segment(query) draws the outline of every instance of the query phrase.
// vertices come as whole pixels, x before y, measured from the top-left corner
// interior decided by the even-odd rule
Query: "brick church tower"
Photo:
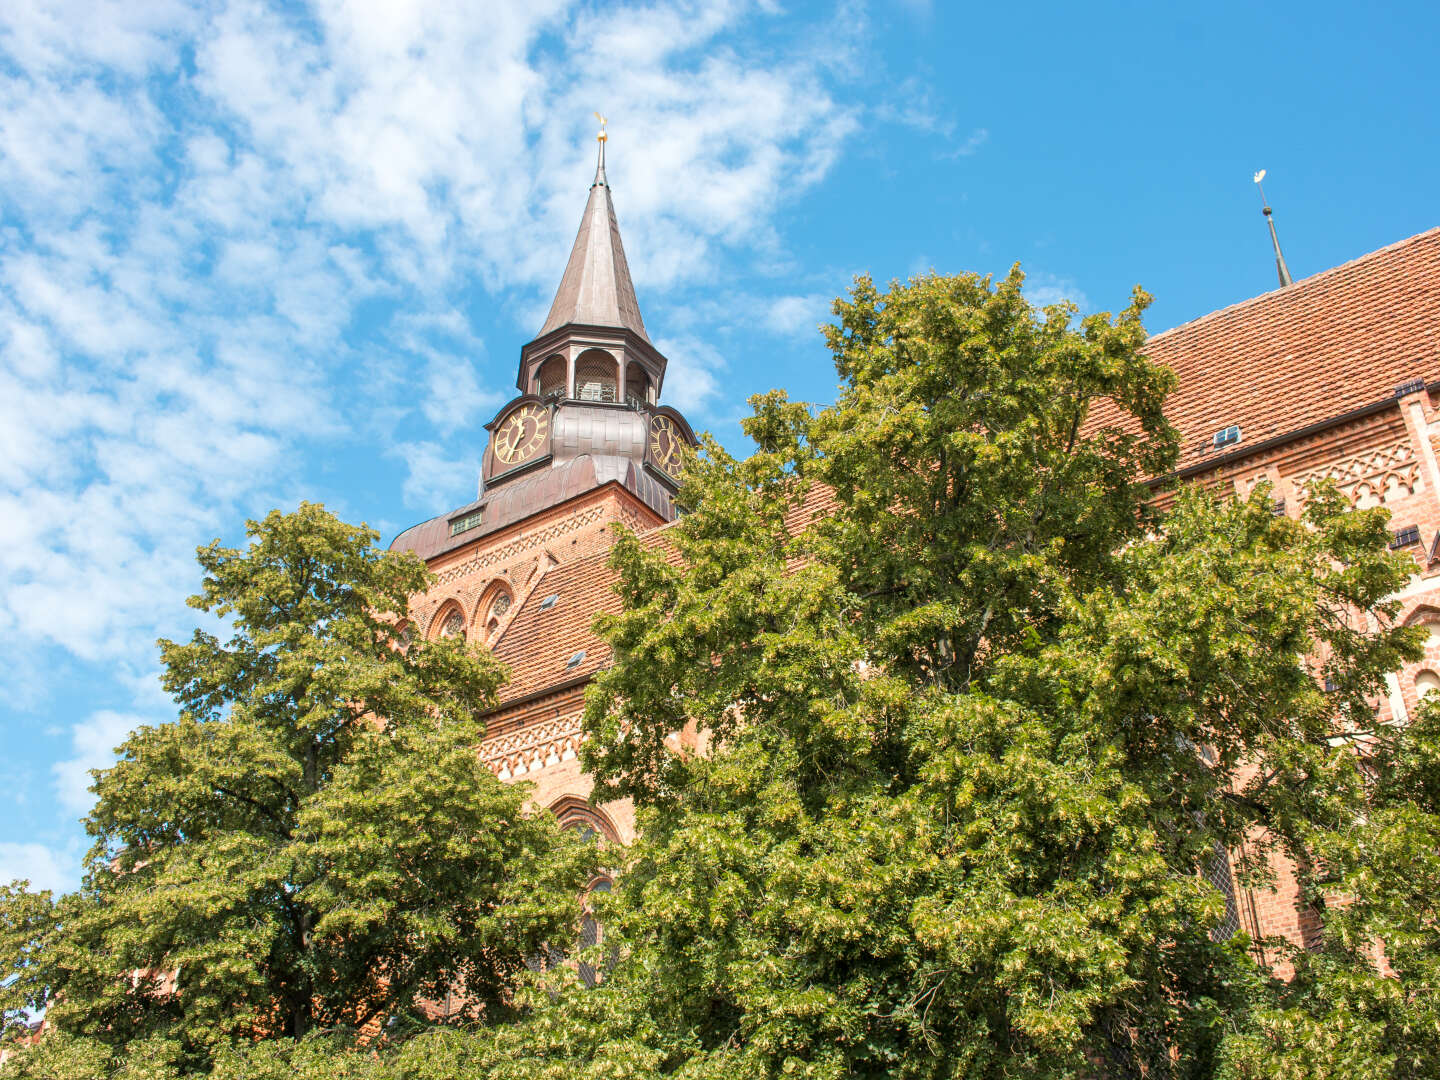
[[[589,630],[596,613],[617,599],[604,587],[611,578],[605,563],[615,521],[642,532],[674,519],[681,444],[696,443],[684,416],[660,402],[667,362],[647,336],[628,267],[605,171],[602,131],[597,169],[575,242],[552,306],[538,336],[521,349],[515,396],[488,424],[479,495],[474,501],[408,529],[390,547],[415,552],[439,578],[432,590],[411,600],[411,631],[429,637],[460,635],[489,647],[512,672],[498,707],[488,717],[482,756],[501,778],[534,782],[536,800],[567,823],[624,843],[633,839],[633,810],[627,803],[594,806],[577,757],[584,686],[607,658]]]

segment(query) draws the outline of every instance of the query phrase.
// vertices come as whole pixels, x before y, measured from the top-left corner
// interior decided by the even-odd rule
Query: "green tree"
[[[1230,503],[1187,489],[1158,511],[1146,480],[1169,470],[1177,441],[1161,410],[1174,377],[1144,359],[1143,293],[1116,318],[1027,305],[1018,271],[1003,280],[928,276],[881,292],[862,278],[827,334],[843,382],[836,404],[818,411],[766,394],[746,425],[759,450],[737,462],[712,443],[687,472],[687,517],[668,534],[676,555],[625,537],[614,550],[625,611],[600,623],[617,656],[588,698],[586,760],[605,795],[634,797],[642,827],[606,916],[624,955],[605,986],[583,999],[571,996],[531,1036],[531,1057],[494,1075],[716,1076],[1211,1076],[1235,1055],[1226,1039],[1286,998],[1244,938],[1223,933],[1224,899],[1203,873],[1246,836],[1240,877],[1263,888],[1269,849],[1297,858],[1318,894],[1335,865],[1324,840],[1361,830],[1376,793],[1352,746],[1374,729],[1371,705],[1387,672],[1415,654],[1414,634],[1386,624],[1409,567],[1387,551],[1384,513],[1350,513],[1333,491],[1310,492],[1303,522],[1272,515],[1267,491]],[[692,723],[708,735],[704,754],[676,754],[670,734]],[[818,483],[835,501],[811,522],[797,512]],[[1416,939],[1434,950],[1433,924]]]
[[[477,758],[482,714],[506,675],[493,658],[457,639],[426,642],[403,631],[409,599],[428,585],[425,567],[411,555],[378,550],[373,530],[346,525],[317,505],[248,523],[249,547],[199,549],[204,584],[190,604],[229,623],[229,640],[199,630],[185,643],[161,641],[165,685],[181,706],[176,722],[138,729],[124,742],[115,767],[95,773],[96,804],[85,823],[94,840],[80,891],[57,898],[12,886],[0,893],[0,1002],[9,1014],[46,1007],[51,1024],[93,1057],[95,1046],[169,1046],[179,1064],[202,1065],[228,1042],[379,1023],[452,995],[452,1023],[498,1022],[511,1014],[515,980],[546,941],[570,936],[592,855],[546,816],[526,811],[527,786],[501,784]]]

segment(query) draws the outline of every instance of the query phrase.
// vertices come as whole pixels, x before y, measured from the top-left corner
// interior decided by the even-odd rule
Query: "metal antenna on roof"
[[[1266,170],[1263,169],[1254,174],[1254,182],[1259,189],[1262,201],[1262,212],[1266,219],[1268,225],[1276,260],[1277,271],[1281,288],[1291,285],[1293,281],[1282,253],[1273,219],[1273,213],[1264,194],[1262,182],[1266,175]]]

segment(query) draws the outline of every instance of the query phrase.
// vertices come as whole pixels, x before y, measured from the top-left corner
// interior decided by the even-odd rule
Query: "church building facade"
[[[661,402],[667,361],[648,338],[627,264],[604,166],[604,143],[575,244],[540,335],[521,349],[516,396],[490,420],[478,499],[406,530],[390,546],[418,554],[439,579],[434,588],[412,601],[410,632],[431,637],[460,635],[489,647],[512,672],[497,709],[489,715],[482,757],[501,779],[533,782],[536,800],[569,825],[590,828],[610,841],[628,843],[635,833],[629,803],[594,806],[589,801],[591,786],[577,759],[585,684],[608,660],[607,648],[589,632],[597,611],[614,602],[606,560],[615,522],[643,532],[673,520],[682,446],[697,441],[683,415]]]
[[[501,779],[531,781],[536,801],[567,823],[624,844],[634,837],[633,809],[626,802],[595,805],[578,756],[585,685],[609,662],[608,647],[590,631],[596,614],[618,607],[606,559],[616,521],[642,533],[675,520],[680,447],[696,440],[683,415],[662,402],[666,360],[649,339],[627,265],[605,171],[601,160],[560,286],[540,334],[520,351],[516,396],[489,422],[479,498],[404,531],[390,547],[417,553],[436,576],[436,585],[412,601],[410,632],[429,637],[460,635],[489,647],[513,674],[489,717],[480,756]],[[1277,513],[1299,514],[1310,479],[1333,478],[1356,507],[1383,505],[1392,512],[1393,547],[1414,559],[1414,575],[1401,597],[1404,621],[1431,627],[1426,659],[1392,675],[1380,710],[1389,721],[1405,722],[1423,696],[1440,688],[1440,229],[1435,229],[1150,338],[1148,354],[1176,371],[1180,381],[1166,411],[1183,436],[1178,479],[1244,495],[1268,481]],[[1232,922],[1257,937],[1281,933],[1303,946],[1318,942],[1319,921],[1302,903],[1289,867],[1280,866],[1278,891],[1230,893]]]

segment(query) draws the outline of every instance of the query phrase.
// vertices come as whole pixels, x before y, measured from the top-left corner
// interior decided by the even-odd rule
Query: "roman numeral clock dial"
[[[495,429],[493,444],[495,455],[498,461],[507,466],[515,466],[537,458],[545,446],[549,433],[550,417],[547,409],[532,402],[521,406],[507,415]]]
[[[649,446],[652,462],[672,478],[678,479],[682,464],[681,447],[684,439],[674,422],[667,416],[661,414],[651,417],[649,435]]]

